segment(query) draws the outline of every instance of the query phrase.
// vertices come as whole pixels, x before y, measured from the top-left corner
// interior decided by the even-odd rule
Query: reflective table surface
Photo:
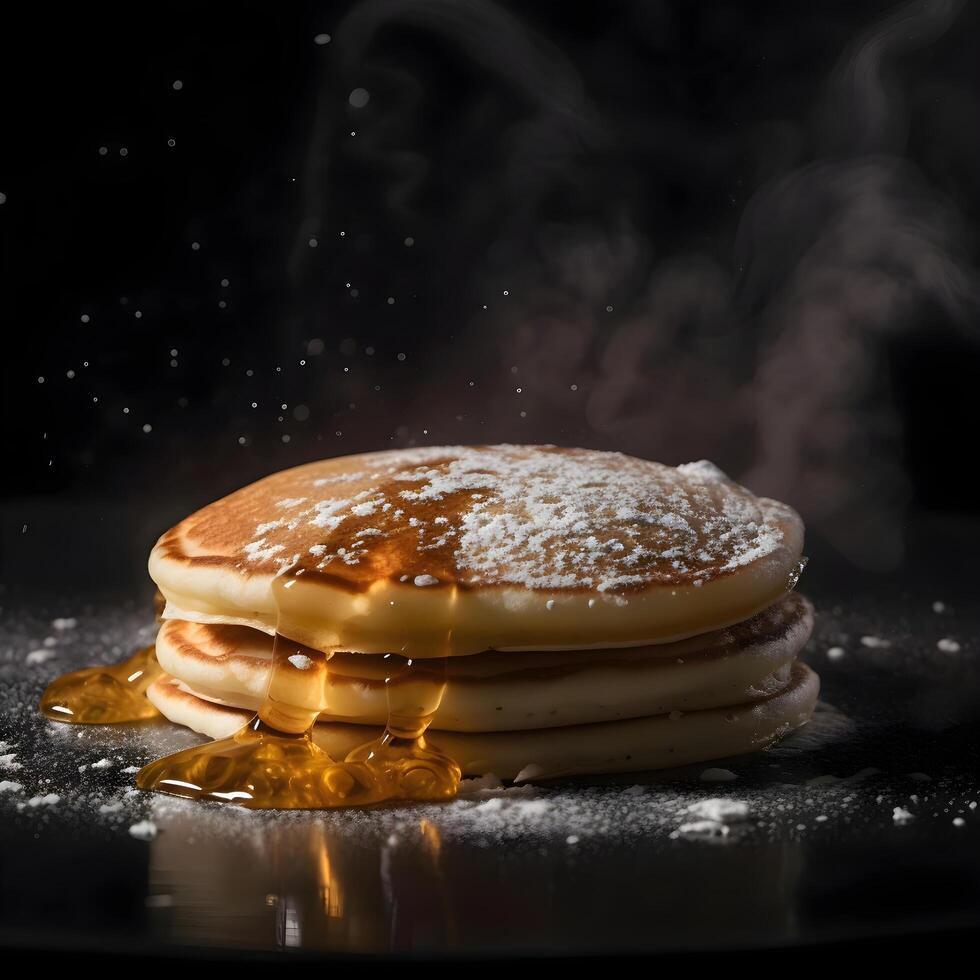
[[[160,720],[113,727],[60,725],[40,719],[34,707],[46,681],[75,666],[117,660],[153,637],[150,603],[65,593],[46,597],[5,588],[0,599],[0,947],[124,954],[505,956],[610,953],[654,954],[807,946],[870,938],[899,942],[927,933],[968,933],[980,924],[980,695],[980,660],[973,581],[954,566],[919,559],[916,573],[848,577],[808,570],[801,587],[816,603],[819,623],[806,657],[823,679],[821,708],[809,727],[768,752],[680,770],[517,787],[502,786],[490,779],[466,782],[459,800],[446,804],[335,812],[255,812],[153,796],[134,790],[133,768],[197,738]],[[955,548],[955,527],[924,546]]]

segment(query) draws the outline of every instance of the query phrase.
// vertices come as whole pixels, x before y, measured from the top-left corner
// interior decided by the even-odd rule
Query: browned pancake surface
[[[276,574],[291,568],[349,591],[361,591],[382,580],[432,587],[451,585],[466,589],[500,585],[547,591],[634,593],[656,585],[698,586],[786,551],[787,537],[799,537],[799,519],[789,506],[753,495],[706,462],[674,467],[613,453],[550,446],[443,447],[375,453],[320,461],[272,475],[200,510],[163,536],[157,548],[165,558],[182,563],[235,568],[243,576]]]

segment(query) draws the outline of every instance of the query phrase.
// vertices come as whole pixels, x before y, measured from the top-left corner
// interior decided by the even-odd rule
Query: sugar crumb
[[[890,647],[891,643],[886,639],[871,635],[865,635],[860,638],[860,641],[863,646],[870,649],[882,649]]]
[[[750,814],[750,809],[747,803],[743,801],[721,798],[710,798],[696,802],[688,807],[685,812],[689,815],[707,820],[724,823],[731,823],[746,820]]]
[[[36,808],[42,806],[53,806],[59,803],[61,799],[60,795],[53,793],[38,795],[33,797],[27,801],[27,807]]]
[[[728,825],[717,821],[705,819],[682,824],[673,832],[669,836],[673,839],[680,837],[694,839],[722,839],[727,837],[731,831]]]
[[[28,653],[25,658],[25,662],[30,665],[37,665],[42,664],[58,655],[57,651],[49,647],[36,649]]]
[[[150,841],[156,838],[158,831],[157,827],[152,821],[144,820],[130,826],[128,830],[129,835],[139,840]]]

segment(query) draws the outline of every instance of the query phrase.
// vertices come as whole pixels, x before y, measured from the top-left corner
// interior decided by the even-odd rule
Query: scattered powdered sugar
[[[139,840],[147,841],[151,841],[156,838],[158,831],[156,824],[147,820],[143,820],[130,826],[128,830],[129,835]]]
[[[548,813],[549,805],[546,799],[527,799],[522,797],[496,796],[475,805],[479,813],[500,813],[507,812],[519,818],[524,818],[540,816]]]
[[[243,549],[249,561],[257,563],[267,561],[274,556],[285,550],[285,546],[281,544],[275,544],[266,546],[266,538],[262,537],[245,545]]]
[[[504,790],[504,785],[497,775],[492,773],[487,773],[482,776],[464,779],[460,781],[457,797],[461,799],[473,798],[483,794],[498,792]]]
[[[672,832],[671,837],[705,838],[710,839],[727,837],[731,831],[727,824],[705,819],[682,824],[676,831]]]
[[[277,477],[283,490],[300,490],[297,495],[284,496],[276,506],[291,509],[291,520],[279,518],[255,525],[255,538],[242,546],[245,567],[271,565],[281,573],[309,554],[318,559],[317,570],[337,561],[369,571],[376,553],[379,567],[390,576],[391,541],[396,541],[405,572],[427,560],[433,573],[412,575],[415,585],[457,581],[467,584],[514,584],[535,589],[586,588],[600,592],[637,590],[655,582],[700,582],[770,555],[784,544],[783,524],[794,519],[788,507],[750,494],[705,460],[675,468],[614,453],[503,445],[487,447],[442,447],[371,454],[358,458],[363,469],[331,474],[332,460]]]
[[[9,780],[0,780],[0,793],[19,793],[23,788],[23,784]]]
[[[276,519],[274,520],[258,524],[255,529],[255,533],[259,535],[264,535],[271,531],[281,527],[286,526],[286,521],[282,519]]]
[[[729,823],[740,821],[748,818],[750,811],[748,804],[744,801],[721,798],[710,798],[704,800],[700,800],[688,807],[686,812],[695,817],[718,822]]]
[[[16,771],[22,769],[23,767],[22,763],[16,761],[17,752],[13,752],[0,755],[0,769],[11,771]]]
[[[52,626],[55,630],[64,631],[74,629],[77,625],[77,619],[74,617],[57,617],[52,622]]]
[[[33,797],[27,801],[26,805],[32,808],[36,808],[40,806],[53,806],[59,803],[61,799],[60,794],[51,793],[39,795]]]
[[[703,459],[701,460],[677,465],[677,470],[682,473],[695,478],[702,482],[715,482],[722,483],[728,480],[727,475],[712,462]]]
[[[25,662],[30,665],[37,665],[42,664],[58,655],[56,650],[47,647],[34,650],[28,653],[25,658]]]
[[[107,758],[102,758],[91,764],[91,769],[110,769],[113,765],[111,760]]]

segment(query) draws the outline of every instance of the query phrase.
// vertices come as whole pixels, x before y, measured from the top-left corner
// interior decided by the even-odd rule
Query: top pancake
[[[202,509],[163,535],[150,556],[150,573],[168,601],[168,616],[200,621],[238,623],[273,630],[314,648],[431,656],[473,653],[487,649],[544,649],[602,647],[663,642],[727,626],[765,608],[790,588],[802,546],[803,524],[791,507],[752,494],[705,461],[675,468],[614,453],[552,447],[551,446],[440,447],[373,453],[321,461],[274,474]]]

